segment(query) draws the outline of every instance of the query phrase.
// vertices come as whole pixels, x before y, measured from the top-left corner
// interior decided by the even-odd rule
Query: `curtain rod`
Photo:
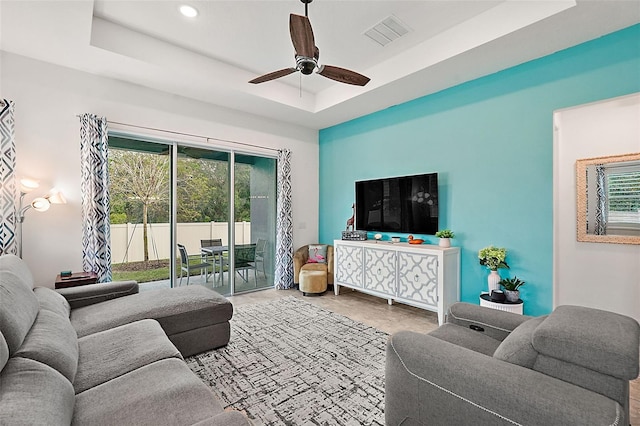
[[[156,131],[172,134],[192,137],[204,139],[208,142],[209,141],[216,141],[234,144],[268,150],[277,152],[280,150],[276,149],[248,143],[211,137],[200,135],[192,134],[181,132],[162,129],[131,124],[107,120],[108,123],[137,128]]]

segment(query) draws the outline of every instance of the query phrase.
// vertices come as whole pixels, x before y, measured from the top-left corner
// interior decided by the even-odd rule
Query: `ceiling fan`
[[[293,73],[299,71],[305,75],[311,74],[314,70],[322,76],[339,82],[353,85],[364,86],[371,80],[368,77],[347,69],[329,65],[318,65],[319,53],[319,49],[315,44],[313,32],[308,16],[308,4],[314,0],[301,0],[305,5],[305,16],[290,14],[290,33],[295,52],[295,56],[296,64],[295,68],[287,68],[269,73],[258,77],[248,82],[250,83],[257,84],[273,80]]]

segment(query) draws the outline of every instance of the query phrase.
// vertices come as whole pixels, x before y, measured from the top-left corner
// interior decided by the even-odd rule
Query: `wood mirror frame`
[[[634,153],[630,154],[594,158],[582,159],[576,161],[577,202],[577,241],[584,242],[612,243],[625,244],[640,244],[640,236],[614,235],[601,235],[591,234],[587,232],[587,202],[588,198],[587,171],[588,166],[595,165],[635,161],[640,161],[640,153]]]

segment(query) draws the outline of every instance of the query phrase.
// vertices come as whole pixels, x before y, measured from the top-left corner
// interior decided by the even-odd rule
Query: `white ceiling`
[[[315,0],[309,6],[309,16],[320,52],[320,63],[348,68],[371,77],[371,82],[365,87],[344,85],[317,75],[302,76],[298,73],[259,85],[247,84],[248,80],[266,73],[295,65],[288,25],[289,13],[304,14],[304,5],[298,0],[261,1],[169,0],[87,0],[65,1],[0,0],[0,48],[6,51],[80,70],[315,129],[327,127],[564,49],[640,22],[640,0],[523,0],[417,1]],[[382,48],[362,34],[391,15],[411,29],[408,34]],[[187,3],[195,6],[201,13],[191,20],[179,14],[178,5]]]

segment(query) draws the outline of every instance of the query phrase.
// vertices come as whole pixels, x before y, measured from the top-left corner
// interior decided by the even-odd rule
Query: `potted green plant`
[[[497,271],[499,269],[504,268],[508,269],[509,267],[506,261],[507,252],[505,248],[500,248],[491,246],[481,249],[478,253],[479,263],[482,265],[487,267],[491,272],[488,278],[489,293],[490,295],[492,290],[498,290],[500,286],[499,287],[500,276]]]
[[[455,237],[454,232],[448,229],[443,229],[445,230],[440,230],[435,233],[435,236],[439,238],[439,246],[447,248],[451,246],[450,239]]]
[[[517,302],[520,297],[519,287],[525,284],[525,282],[517,278],[517,276],[513,278],[508,278],[502,279],[499,283],[504,289],[506,300],[512,302]]]

